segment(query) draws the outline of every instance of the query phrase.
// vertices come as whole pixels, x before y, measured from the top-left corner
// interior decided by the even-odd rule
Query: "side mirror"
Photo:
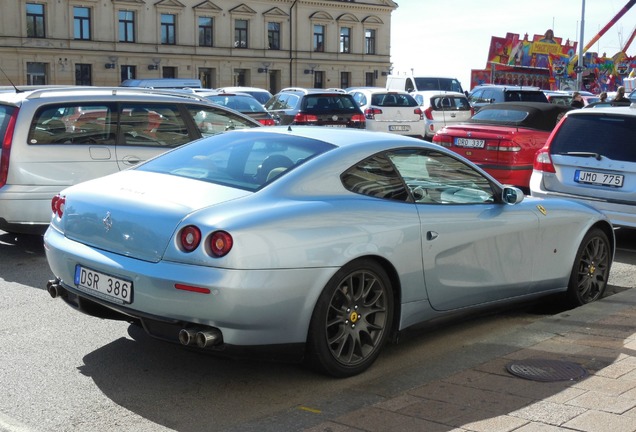
[[[504,186],[502,193],[502,197],[503,201],[507,204],[513,205],[522,202],[524,198],[524,194],[521,189],[515,187],[509,186]]]

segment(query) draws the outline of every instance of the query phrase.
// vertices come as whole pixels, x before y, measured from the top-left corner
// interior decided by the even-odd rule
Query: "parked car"
[[[530,191],[533,196],[549,198],[565,198],[586,203],[604,212],[615,226],[636,228],[636,133],[636,106],[626,107],[587,109],[569,112],[541,150],[536,154],[533,171],[530,182]]]
[[[178,94],[164,94],[160,91],[128,88],[79,87],[75,88],[49,88],[19,92],[0,92],[0,141],[2,145],[0,161],[0,229],[9,232],[43,234],[50,221],[50,198],[65,187],[127,168],[177,146],[205,136],[235,129],[257,127],[259,123],[239,113],[211,103],[194,95]]]
[[[468,96],[469,102],[476,112],[483,107],[493,103],[512,102],[540,102],[547,103],[549,102],[544,92],[538,87],[515,86],[503,85],[484,84],[474,87],[472,91]]]
[[[405,92],[389,91],[383,88],[376,88],[374,89],[359,89],[350,91],[349,93],[360,107],[364,114],[366,123],[366,129],[374,131],[387,132],[419,138],[424,138],[424,128],[423,113],[416,100],[409,94]]]
[[[255,87],[236,86],[234,87],[226,87],[218,88],[217,91],[235,93],[244,93],[248,94],[252,96],[256,99],[264,106],[272,96],[272,95],[269,91],[264,89]]]
[[[425,125],[425,139],[432,139],[436,132],[446,125],[456,124],[464,122],[470,119],[474,113],[474,111],[467,98],[463,93],[453,92],[428,91],[426,92],[418,92],[414,97],[424,111]]]
[[[235,93],[227,91],[201,90],[195,90],[196,94],[216,104],[232,109],[250,117],[262,124],[264,126],[274,126],[276,123],[273,117],[256,98],[249,94],[245,93]]]
[[[574,91],[551,91],[543,90],[550,103],[562,105],[567,106],[571,105]],[[584,106],[594,103],[600,102],[600,98],[592,93],[587,91],[579,91],[578,93],[581,95]]]
[[[375,361],[386,342],[411,326],[448,315],[558,293],[571,305],[585,304],[602,297],[608,280],[615,244],[612,227],[604,215],[590,207],[566,200],[526,198],[519,189],[502,185],[461,156],[426,141],[381,132],[317,127],[276,126],[231,132],[193,142],[126,171],[67,188],[53,199],[51,224],[44,238],[47,259],[54,277],[46,286],[53,297],[60,297],[73,308],[99,318],[122,319],[142,326],[150,335],[186,346],[231,354],[233,347],[244,351],[250,347],[286,350],[326,373],[341,378],[361,373]]]
[[[264,107],[274,116],[278,124],[285,125],[289,124],[336,127],[345,128],[365,128],[365,117],[358,105],[350,94],[340,90],[330,89],[285,88],[270,99]]]
[[[508,102],[485,106],[468,121],[459,125],[449,125],[438,131],[433,138],[433,142],[449,148],[480,166],[502,183],[514,185],[529,193],[529,183],[535,153],[542,148],[551,132],[561,118],[571,108],[553,104],[537,102],[517,103]]]

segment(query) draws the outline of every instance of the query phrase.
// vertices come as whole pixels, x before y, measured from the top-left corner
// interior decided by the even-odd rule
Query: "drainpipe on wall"
[[[292,4],[289,9],[290,28],[289,35],[289,47],[290,45],[289,52],[289,87],[293,86],[292,82],[293,78],[293,35],[292,37],[293,29],[293,25],[292,27],[293,19],[292,10],[296,4],[298,0],[294,0]]]

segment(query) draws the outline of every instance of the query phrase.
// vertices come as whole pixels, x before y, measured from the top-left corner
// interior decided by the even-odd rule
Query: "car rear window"
[[[326,95],[322,94],[320,95],[309,95],[304,98],[303,103],[303,110],[322,111],[354,111],[359,109],[352,96],[348,95]]]
[[[371,105],[383,107],[412,107],[419,106],[415,99],[411,96],[407,94],[387,93],[381,93],[377,94],[373,94],[371,100]]]
[[[471,108],[469,103],[466,98],[452,96],[440,95],[431,98],[431,106],[434,110],[439,111],[469,111]]]
[[[477,120],[494,122],[501,123],[514,123],[523,121],[524,119],[528,117],[529,113],[525,111],[521,110],[515,110],[500,108],[502,109],[490,109],[486,110],[482,109],[472,117],[472,120],[478,121]]]
[[[550,148],[552,154],[564,154],[575,152],[594,153],[613,160],[636,162],[636,116],[626,116],[607,114],[599,115],[575,115],[567,117],[552,139]]]
[[[252,133],[245,135],[238,132],[229,132],[193,142],[181,148],[180,151],[167,153],[135,168],[139,170],[174,175],[251,191],[255,191],[278,178],[317,155],[335,148],[330,144],[316,140],[288,135],[265,133]]]

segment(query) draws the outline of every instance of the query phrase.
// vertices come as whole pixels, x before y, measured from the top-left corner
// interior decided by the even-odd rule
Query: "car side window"
[[[121,144],[125,145],[159,147],[176,147],[192,140],[189,135],[186,124],[177,104],[163,104],[154,103],[150,104],[122,104],[120,115],[120,127],[123,140]]]
[[[255,126],[250,120],[218,108],[188,105],[188,110],[195,122],[197,127],[203,136],[210,136],[232,130],[251,128]]]
[[[400,178],[393,165],[385,155],[378,154],[361,161],[344,172],[341,176],[342,183],[346,189],[352,192],[373,197],[401,201],[409,201],[409,195],[404,184]]]
[[[486,177],[463,162],[449,155],[434,150],[412,149],[391,151],[387,156],[395,166],[408,188],[415,202],[419,204],[468,204],[491,203],[495,202],[495,196],[491,184]]]
[[[101,104],[67,104],[55,104],[42,107],[35,114],[29,131],[28,142],[33,145],[60,144],[116,144],[116,118],[113,114],[112,106]]]

